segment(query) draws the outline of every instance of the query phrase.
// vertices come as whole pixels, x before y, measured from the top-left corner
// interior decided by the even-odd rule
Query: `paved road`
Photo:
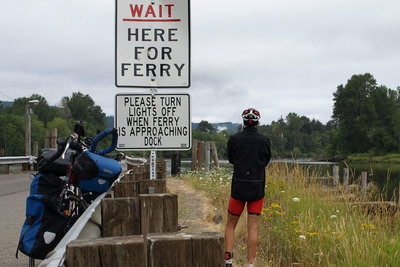
[[[25,212],[26,198],[29,194],[29,188],[31,181],[30,173],[22,173],[20,174],[0,175],[0,266],[14,267],[15,266],[28,266],[28,257],[21,253],[19,253],[19,259],[14,258],[22,225],[25,219]]]

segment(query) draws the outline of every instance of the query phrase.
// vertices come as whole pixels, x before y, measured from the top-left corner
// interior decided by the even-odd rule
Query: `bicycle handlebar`
[[[104,155],[111,152],[116,148],[118,140],[118,136],[117,129],[112,129],[108,128],[99,134],[95,136],[95,137],[91,143],[90,150],[88,151],[95,153],[99,155]],[[86,146],[77,140],[78,136],[75,132],[66,139],[58,139],[57,142],[58,147],[56,153],[46,160],[37,163],[40,164],[39,168],[45,168],[48,166],[60,157],[64,160],[68,147],[79,152],[77,153],[81,153]],[[110,134],[113,134],[111,145],[106,148],[96,152],[97,143]]]
[[[99,155],[103,155],[107,154],[111,152],[116,148],[118,140],[118,133],[116,128],[110,129],[112,128],[107,128],[102,132],[94,137],[91,143],[91,146],[89,151],[95,153]],[[106,148],[101,150],[98,152],[96,152],[97,144],[100,141],[104,138],[110,134],[112,134],[112,140],[111,145]]]
[[[49,158],[47,159],[43,159],[42,161],[38,162],[38,165],[39,169],[43,169],[47,168],[47,167],[61,156],[63,160],[65,158],[65,154],[68,149],[71,145],[74,146],[76,145],[72,143],[76,140],[76,139],[75,135],[71,135],[66,139],[58,139],[57,142],[57,149],[56,153]]]

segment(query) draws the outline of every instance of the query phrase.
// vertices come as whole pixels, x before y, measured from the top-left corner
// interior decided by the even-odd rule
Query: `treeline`
[[[312,157],[317,159],[332,158],[341,158],[350,154],[361,153],[368,153],[372,155],[378,155],[400,152],[400,86],[395,90],[388,88],[384,85],[379,85],[371,74],[367,73],[352,76],[345,85],[339,85],[333,95],[334,102],[332,119],[325,124],[317,120],[298,115],[290,112],[286,117],[282,117],[268,125],[262,125],[258,127],[260,132],[270,137],[272,148],[272,152],[275,157]],[[224,131],[217,134],[210,123],[203,121],[201,126],[193,132],[194,138],[216,141],[219,155],[226,156],[226,143],[233,132]]]
[[[274,156],[279,157],[311,157],[316,158],[333,157],[336,156],[330,153],[330,144],[336,133],[335,127],[331,121],[326,124],[322,124],[320,121],[313,119],[311,120],[304,116],[300,116],[295,113],[290,113],[285,117],[273,122],[269,125],[263,125],[259,126],[259,131],[269,137],[271,142],[271,149]]]
[[[376,155],[398,152],[400,148],[400,87],[394,90],[378,84],[370,73],[351,76],[345,85],[339,85],[333,96],[334,105],[332,119],[325,124],[317,120],[291,113],[267,125],[259,125],[259,131],[270,137],[274,157],[301,157],[326,158],[338,158],[357,153],[368,153]],[[12,107],[0,107],[0,149],[4,149],[5,155],[24,155],[25,121],[25,106],[29,100],[38,99],[38,105],[31,105],[32,113],[32,141],[38,141],[41,149],[44,144],[44,137],[47,129],[58,128],[58,137],[67,137],[72,131],[75,121],[83,120],[88,136],[94,136],[97,129],[103,129],[107,127],[106,117],[101,108],[95,104],[91,97],[78,92],[69,97],[62,97],[59,107],[50,107],[44,97],[36,95],[26,98],[16,99]],[[227,159],[226,144],[229,138],[235,132],[226,130],[219,132],[208,121],[201,121],[198,126],[193,132],[193,139],[205,141],[212,141],[216,142],[219,158]],[[191,151],[183,151],[182,157],[191,158]],[[159,156],[169,157],[170,151],[162,151]],[[137,152],[131,154],[146,155],[149,153]]]
[[[59,106],[55,107],[49,106],[47,100],[42,96],[35,94],[29,97],[16,98],[12,107],[3,107],[0,102],[0,148],[3,152],[5,156],[25,155],[25,107],[30,100],[39,100],[37,104],[29,104],[31,111],[31,138],[32,142],[37,141],[41,150],[44,146],[46,130],[57,128],[59,138],[64,138],[72,133],[74,124],[78,120],[82,120],[88,136],[95,136],[97,129],[101,130],[108,127],[106,117],[100,106],[96,105],[93,99],[88,95],[78,92],[69,97],[63,97],[60,101]]]

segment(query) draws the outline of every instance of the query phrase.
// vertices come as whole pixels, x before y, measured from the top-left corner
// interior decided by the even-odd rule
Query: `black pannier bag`
[[[68,168],[68,165],[71,164],[72,160],[76,155],[76,154],[75,150],[69,149],[67,150],[65,154],[65,158],[63,159],[60,157],[55,160],[49,164],[48,161],[52,156],[56,154],[57,150],[58,149],[50,148],[46,148],[41,151],[41,153],[37,159],[38,167],[39,172],[46,173],[52,173],[59,176],[66,176]]]
[[[118,161],[110,158],[87,151],[82,152],[75,161],[72,167],[72,171],[76,174],[75,178],[78,185],[81,190],[86,191],[94,192],[100,194],[105,192],[109,189],[112,184],[118,177],[122,170],[121,166]]]
[[[30,187],[30,194],[27,199],[26,206],[26,219],[22,227],[17,252],[20,251],[30,257],[37,259],[44,259],[49,252],[52,251],[63,237],[67,231],[66,227],[67,219],[57,210],[57,201],[64,185],[64,181],[55,175],[50,173],[38,173],[34,178]]]

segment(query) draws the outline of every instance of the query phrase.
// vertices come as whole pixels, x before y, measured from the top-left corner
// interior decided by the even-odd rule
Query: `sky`
[[[333,104],[333,95],[338,85],[344,84],[355,74],[371,73],[379,83],[395,90],[400,84],[400,0],[259,0],[247,1],[191,0],[191,87],[187,89],[159,89],[158,93],[190,93],[192,122],[204,120],[211,122],[240,122],[241,111],[252,106],[261,112],[261,124],[268,124],[292,112],[326,123],[331,119]],[[45,0],[37,1],[19,0],[0,2],[0,100],[7,101],[37,93],[45,97],[50,105],[56,105],[62,98],[78,91],[91,96],[107,115],[115,115],[115,94],[148,92],[148,90],[116,88],[114,75],[115,35],[115,1],[81,0]]]

